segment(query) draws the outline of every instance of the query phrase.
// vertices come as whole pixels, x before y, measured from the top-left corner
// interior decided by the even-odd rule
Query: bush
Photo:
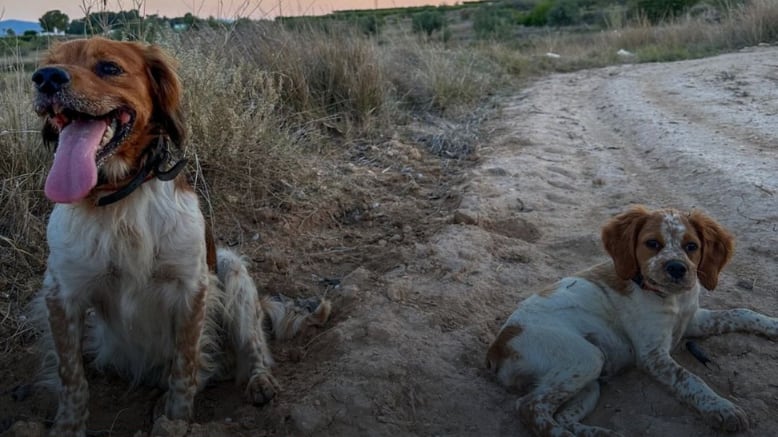
[[[425,32],[430,37],[434,31],[443,29],[445,21],[443,14],[438,11],[429,10],[412,15],[412,30],[417,33]]]
[[[369,35],[377,35],[380,31],[380,29],[383,24],[382,18],[376,15],[371,14],[369,15],[360,15],[356,20],[357,26],[364,34]]]
[[[548,24],[548,14],[555,5],[554,0],[541,0],[521,21],[521,23],[527,26],[544,26]]]
[[[512,23],[511,22],[510,14],[506,14],[507,10],[499,8],[489,7],[481,7],[473,15],[473,29],[477,37],[483,38],[499,36],[503,36],[508,33]]]
[[[555,4],[550,9],[547,14],[547,24],[550,26],[568,26],[576,24],[580,21],[580,8],[577,0],[557,0]]]
[[[644,15],[651,23],[658,23],[662,21],[677,17],[699,2],[699,0],[638,0],[636,4],[637,13]]]

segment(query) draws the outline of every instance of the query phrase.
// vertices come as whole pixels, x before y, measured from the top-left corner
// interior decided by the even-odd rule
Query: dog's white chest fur
[[[205,273],[195,274],[205,263],[204,224],[193,193],[175,193],[171,185],[152,181],[133,194],[137,201],[90,209],[68,205],[56,205],[48,225],[48,240],[50,248],[49,270],[56,271],[64,292],[76,293],[89,300],[95,291],[113,289],[118,294],[127,294],[163,292],[167,282],[183,281],[188,286],[202,280]]]
[[[205,266],[204,224],[193,193],[175,193],[172,184],[152,181],[133,194],[134,203],[121,202],[111,206],[88,209],[78,206],[56,205],[49,222],[48,235],[51,252],[45,282],[56,282],[63,297],[83,303],[92,309],[87,318],[85,353],[92,355],[96,365],[120,362],[130,364],[120,373],[141,374],[158,366],[163,367],[169,362],[175,350],[171,327],[163,321],[170,320],[170,309],[190,306],[194,293],[181,292],[208,287],[209,275]],[[147,323],[158,319],[161,323]]]

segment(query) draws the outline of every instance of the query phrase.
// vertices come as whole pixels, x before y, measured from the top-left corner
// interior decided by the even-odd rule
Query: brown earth
[[[238,241],[256,262],[253,271],[264,289],[303,294],[327,294],[337,307],[330,327],[292,343],[273,345],[283,390],[270,406],[255,408],[242,404],[240,390],[227,383],[207,389],[197,397],[197,424],[157,422],[154,435],[414,435],[527,435],[513,411],[516,396],[497,384],[483,366],[485,351],[498,328],[519,301],[543,284],[605,259],[598,237],[601,223],[631,203],[704,209],[737,235],[738,248],[732,263],[724,272],[717,290],[702,297],[702,305],[714,308],[745,307],[778,316],[778,174],[778,48],[761,48],[706,59],[665,64],[630,65],[548,76],[505,102],[488,125],[488,140],[470,139],[480,158],[476,164],[447,159],[465,150],[427,136],[410,145],[395,141],[345,157],[351,171],[364,173],[364,190],[378,194],[334,218],[335,226],[291,226],[274,213],[222,213],[217,228],[223,244]],[[708,370],[680,349],[676,359],[747,411],[753,429],[741,435],[762,436],[778,434],[778,344],[769,339],[733,334],[699,342],[717,364]],[[589,423],[612,428],[628,436],[718,436],[702,419],[641,373],[633,370],[608,382]],[[123,436],[152,429],[150,413],[158,392],[150,389],[128,390],[123,381],[92,374],[91,434]],[[36,393],[14,402],[11,389],[2,394],[0,410],[7,427],[15,420],[38,421],[54,416],[54,396]],[[3,390],[29,380],[34,362],[28,351],[16,357],[4,356],[0,368]],[[427,130],[446,133],[452,127],[439,124]]]

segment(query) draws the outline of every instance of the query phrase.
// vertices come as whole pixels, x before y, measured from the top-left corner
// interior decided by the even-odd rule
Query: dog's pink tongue
[[[107,126],[106,122],[102,120],[74,120],[65,126],[60,133],[59,140],[52,167],[48,175],[45,185],[45,195],[51,200],[58,203],[71,203],[83,199],[97,183],[96,154]]]

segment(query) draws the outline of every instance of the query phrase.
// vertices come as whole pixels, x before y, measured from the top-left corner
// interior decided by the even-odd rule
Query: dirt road
[[[285,389],[272,405],[259,410],[243,405],[231,384],[208,389],[198,397],[198,421],[211,423],[190,429],[190,435],[232,435],[455,436],[527,435],[513,411],[516,396],[499,386],[483,366],[485,350],[502,322],[533,289],[606,258],[598,238],[601,223],[631,203],[705,209],[737,236],[737,252],[714,293],[702,297],[702,304],[714,308],[744,306],[778,317],[778,48],[762,48],[713,58],[668,64],[629,65],[546,77],[506,102],[500,114],[489,123],[495,135],[480,150],[481,160],[460,188],[462,202],[433,236],[415,239],[411,235],[417,224],[396,216],[398,235],[375,246],[388,247],[382,269],[364,265],[345,276],[331,295],[340,309],[333,326],[309,340],[298,360],[281,357],[277,373]],[[778,434],[778,343],[745,335],[729,335],[700,342],[719,367],[706,369],[681,350],[676,359],[746,410],[752,423],[751,437]],[[615,429],[627,436],[717,436],[698,416],[635,370],[607,383],[590,423]],[[119,392],[92,405],[93,418],[116,435],[133,435],[129,430],[147,426],[148,396]],[[36,414],[51,417],[51,403]],[[29,404],[15,404],[15,411],[30,410]]]
[[[634,202],[652,206],[697,207],[706,210],[734,232],[738,240],[737,252],[718,289],[701,300],[703,305],[716,308],[742,306],[778,315],[778,228],[778,173],[778,50],[765,49],[688,62],[617,67],[550,77],[538,83],[509,105],[501,118],[501,141],[496,142],[494,152],[478,172],[463,206],[484,221],[526,224],[528,238],[513,247],[527,257],[527,264],[501,265],[492,250],[490,263],[473,267],[500,281],[503,269],[513,270],[513,278],[488,293],[505,296],[506,306],[526,296],[524,284],[531,286],[586,266],[603,256],[596,233],[606,218]],[[774,412],[778,403],[778,386],[774,378],[778,369],[778,343],[737,334],[705,341],[703,345],[715,355],[720,368],[709,371],[680,351],[677,358],[721,393],[731,397],[749,412],[754,436],[776,434],[778,425]],[[634,372],[609,383],[590,422],[622,431],[625,435],[711,435],[711,430],[697,417],[641,374]],[[509,395],[500,406],[489,405],[479,417],[508,418]],[[503,422],[493,430],[500,434],[520,433],[514,425]],[[476,258],[479,262],[488,260],[488,243]]]
[[[426,243],[416,245],[414,257],[383,277],[383,290],[373,290],[351,317],[329,333],[338,352],[325,378],[305,398],[319,425],[308,428],[329,435],[526,435],[513,412],[516,396],[506,392],[483,369],[484,350],[503,320],[532,289],[605,258],[598,237],[601,223],[631,203],[705,209],[736,234],[739,248],[716,291],[702,298],[703,305],[716,308],[743,306],[778,316],[778,205],[778,49],[761,49],[713,58],[668,64],[624,66],[547,77],[512,99],[493,123],[496,135],[464,190],[464,196],[454,221]],[[720,367],[709,371],[680,350],[676,355],[682,363],[748,411],[754,437],[778,433],[778,343],[738,334],[701,342]],[[628,436],[714,435],[702,420],[642,374],[633,371],[608,383],[591,423],[616,429]]]

